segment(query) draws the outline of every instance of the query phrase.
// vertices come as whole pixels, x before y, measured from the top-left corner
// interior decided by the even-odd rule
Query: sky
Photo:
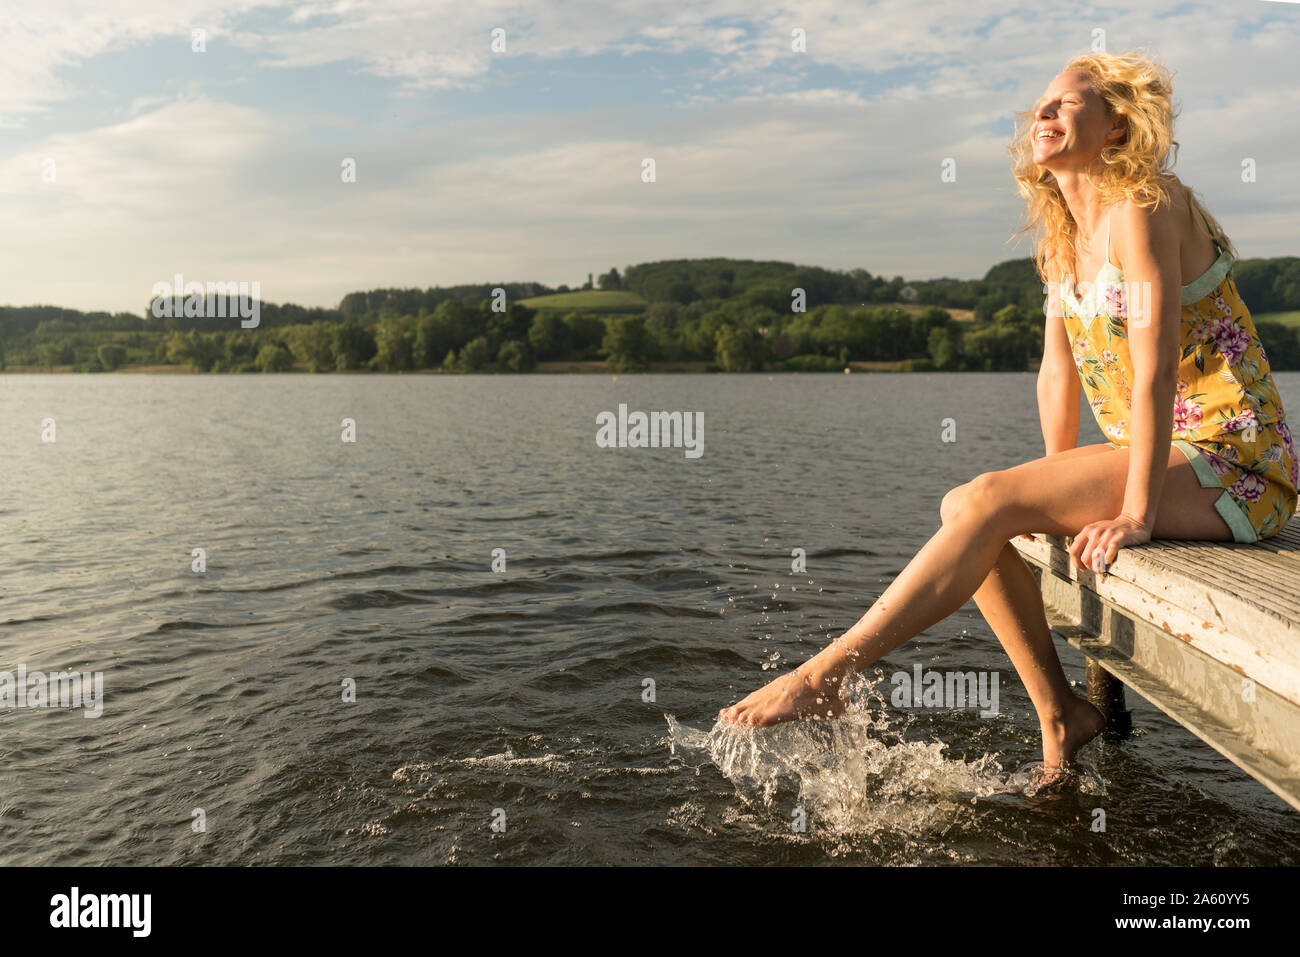
[[[997,262],[1032,255],[1007,151],[1015,112],[1030,107],[1068,60],[1100,42],[1111,53],[1142,47],[1174,70],[1178,174],[1203,198],[1245,256],[1300,255],[1300,3],[1263,1],[1020,4],[962,0],[791,3],[762,0],[547,2],[408,0],[285,2],[182,0],[5,0],[0,25],[0,302],[142,312],[155,284],[182,273],[186,281],[258,281],[265,301],[331,306],[353,290],[515,281],[581,285],[589,274],[662,259],[714,257],[780,260],[910,279],[979,277]],[[1241,182],[1246,157],[1257,164],[1257,181]],[[642,182],[644,158],[654,159],[656,181]],[[806,52],[791,49],[794,30],[805,31]],[[343,182],[347,159],[356,161],[356,182]],[[941,180],[947,159],[955,162],[955,182]],[[492,50],[494,31],[504,31],[505,50]]]

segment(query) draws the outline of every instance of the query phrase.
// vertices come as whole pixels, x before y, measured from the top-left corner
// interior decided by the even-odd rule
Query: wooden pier
[[[1088,696],[1110,718],[1110,730],[1124,734],[1130,719],[1124,705],[1124,687],[1140,694],[1300,811],[1300,524],[1298,520],[1270,539],[1250,544],[1158,541],[1122,549],[1106,575],[1069,567],[1069,538],[1041,534],[1012,540],[1038,578],[1052,631],[1086,655]]]

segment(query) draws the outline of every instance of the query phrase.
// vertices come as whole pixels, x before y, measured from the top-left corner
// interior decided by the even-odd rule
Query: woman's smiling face
[[[1107,142],[1119,138],[1123,133],[1122,118],[1109,116],[1104,101],[1094,90],[1091,77],[1084,72],[1067,72],[1056,76],[1035,106],[1032,153],[1035,163],[1054,171],[1087,167],[1096,159]]]

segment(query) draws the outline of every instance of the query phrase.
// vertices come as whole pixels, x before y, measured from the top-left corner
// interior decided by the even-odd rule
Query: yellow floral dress
[[[1249,311],[1237,292],[1229,255],[1220,249],[1219,259],[1201,277],[1183,287],[1178,378],[1175,401],[1172,441],[1188,458],[1202,487],[1222,487],[1225,491],[1214,503],[1238,542],[1251,542],[1276,534],[1296,512],[1299,460],[1266,355]],[[1065,325],[1086,398],[1099,425],[1113,447],[1127,446],[1131,401],[1131,362],[1128,344],[1128,290],[1121,271],[1110,262],[1108,224],[1107,257],[1095,281],[1078,300],[1069,282],[1060,284]]]

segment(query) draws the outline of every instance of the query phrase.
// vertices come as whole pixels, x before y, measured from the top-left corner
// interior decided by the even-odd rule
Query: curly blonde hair
[[[1172,172],[1179,144],[1173,137],[1172,75],[1164,66],[1139,51],[1119,55],[1100,52],[1074,57],[1061,72],[1084,72],[1091,78],[1093,90],[1103,99],[1108,116],[1122,115],[1127,120],[1125,134],[1101,148],[1100,167],[1091,178],[1105,207],[1124,198],[1143,209],[1170,203],[1170,191],[1181,190],[1193,212],[1202,215],[1213,239],[1236,261],[1237,252],[1222,228],[1191,189]],[[1073,273],[1073,248],[1079,230],[1053,174],[1033,161],[1032,151],[1037,112],[1032,109],[1019,112],[1009,151],[1013,161],[1013,176],[1027,204],[1026,223],[1016,234],[1036,230],[1035,264],[1043,282],[1049,283]]]

